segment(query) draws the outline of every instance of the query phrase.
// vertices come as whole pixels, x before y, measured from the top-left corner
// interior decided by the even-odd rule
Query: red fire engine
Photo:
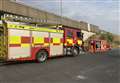
[[[21,61],[32,60],[36,60],[39,62],[43,62],[48,58],[58,56],[68,55],[75,56],[79,55],[79,53],[82,49],[83,39],[83,32],[82,34],[80,29],[78,29],[74,28],[65,26],[55,28],[49,27],[34,26],[31,24],[26,23],[22,22],[16,22],[7,20],[4,20],[0,21],[0,59],[4,60],[5,61]]]
[[[111,49],[110,44],[105,40],[90,40],[89,45],[89,52],[95,53],[96,52],[103,52],[107,51]]]

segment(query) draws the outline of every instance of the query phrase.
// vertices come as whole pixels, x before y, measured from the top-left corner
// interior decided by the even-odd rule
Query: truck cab
[[[72,56],[76,55],[75,56],[79,55],[80,51],[82,51],[83,45],[83,34],[80,29],[72,28],[64,28],[64,46],[66,55],[74,55]]]

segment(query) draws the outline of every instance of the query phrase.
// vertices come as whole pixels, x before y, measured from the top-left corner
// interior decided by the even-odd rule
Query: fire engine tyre
[[[74,56],[78,56],[79,54],[79,49],[77,48],[73,48],[72,50],[72,54],[73,58]]]
[[[79,55],[84,54],[84,52],[82,48],[79,48]]]
[[[36,56],[37,62],[45,62],[46,61],[48,57],[48,53],[46,51],[42,50],[38,52]]]

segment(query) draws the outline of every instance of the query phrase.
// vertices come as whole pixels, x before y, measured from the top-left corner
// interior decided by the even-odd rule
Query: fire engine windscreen
[[[100,41],[96,41],[96,48],[101,48],[101,42]]]
[[[81,39],[83,39],[83,33],[81,32],[77,32],[77,37]]]
[[[73,38],[73,32],[69,31],[67,33],[67,37],[69,38]]]

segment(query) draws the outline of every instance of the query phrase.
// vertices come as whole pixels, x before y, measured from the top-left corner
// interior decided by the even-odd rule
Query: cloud
[[[100,26],[100,28],[114,33],[120,34],[119,30],[118,29],[120,28],[119,24],[120,20],[119,16],[120,14],[119,8],[120,8],[119,6],[120,2],[119,0],[90,0],[92,1],[88,0],[62,0],[62,11],[62,15],[79,21],[81,20],[86,21],[89,23],[95,24]],[[61,4],[60,2],[61,0],[17,0],[20,1],[25,4],[41,9],[49,11],[55,13],[59,15],[61,15]]]

